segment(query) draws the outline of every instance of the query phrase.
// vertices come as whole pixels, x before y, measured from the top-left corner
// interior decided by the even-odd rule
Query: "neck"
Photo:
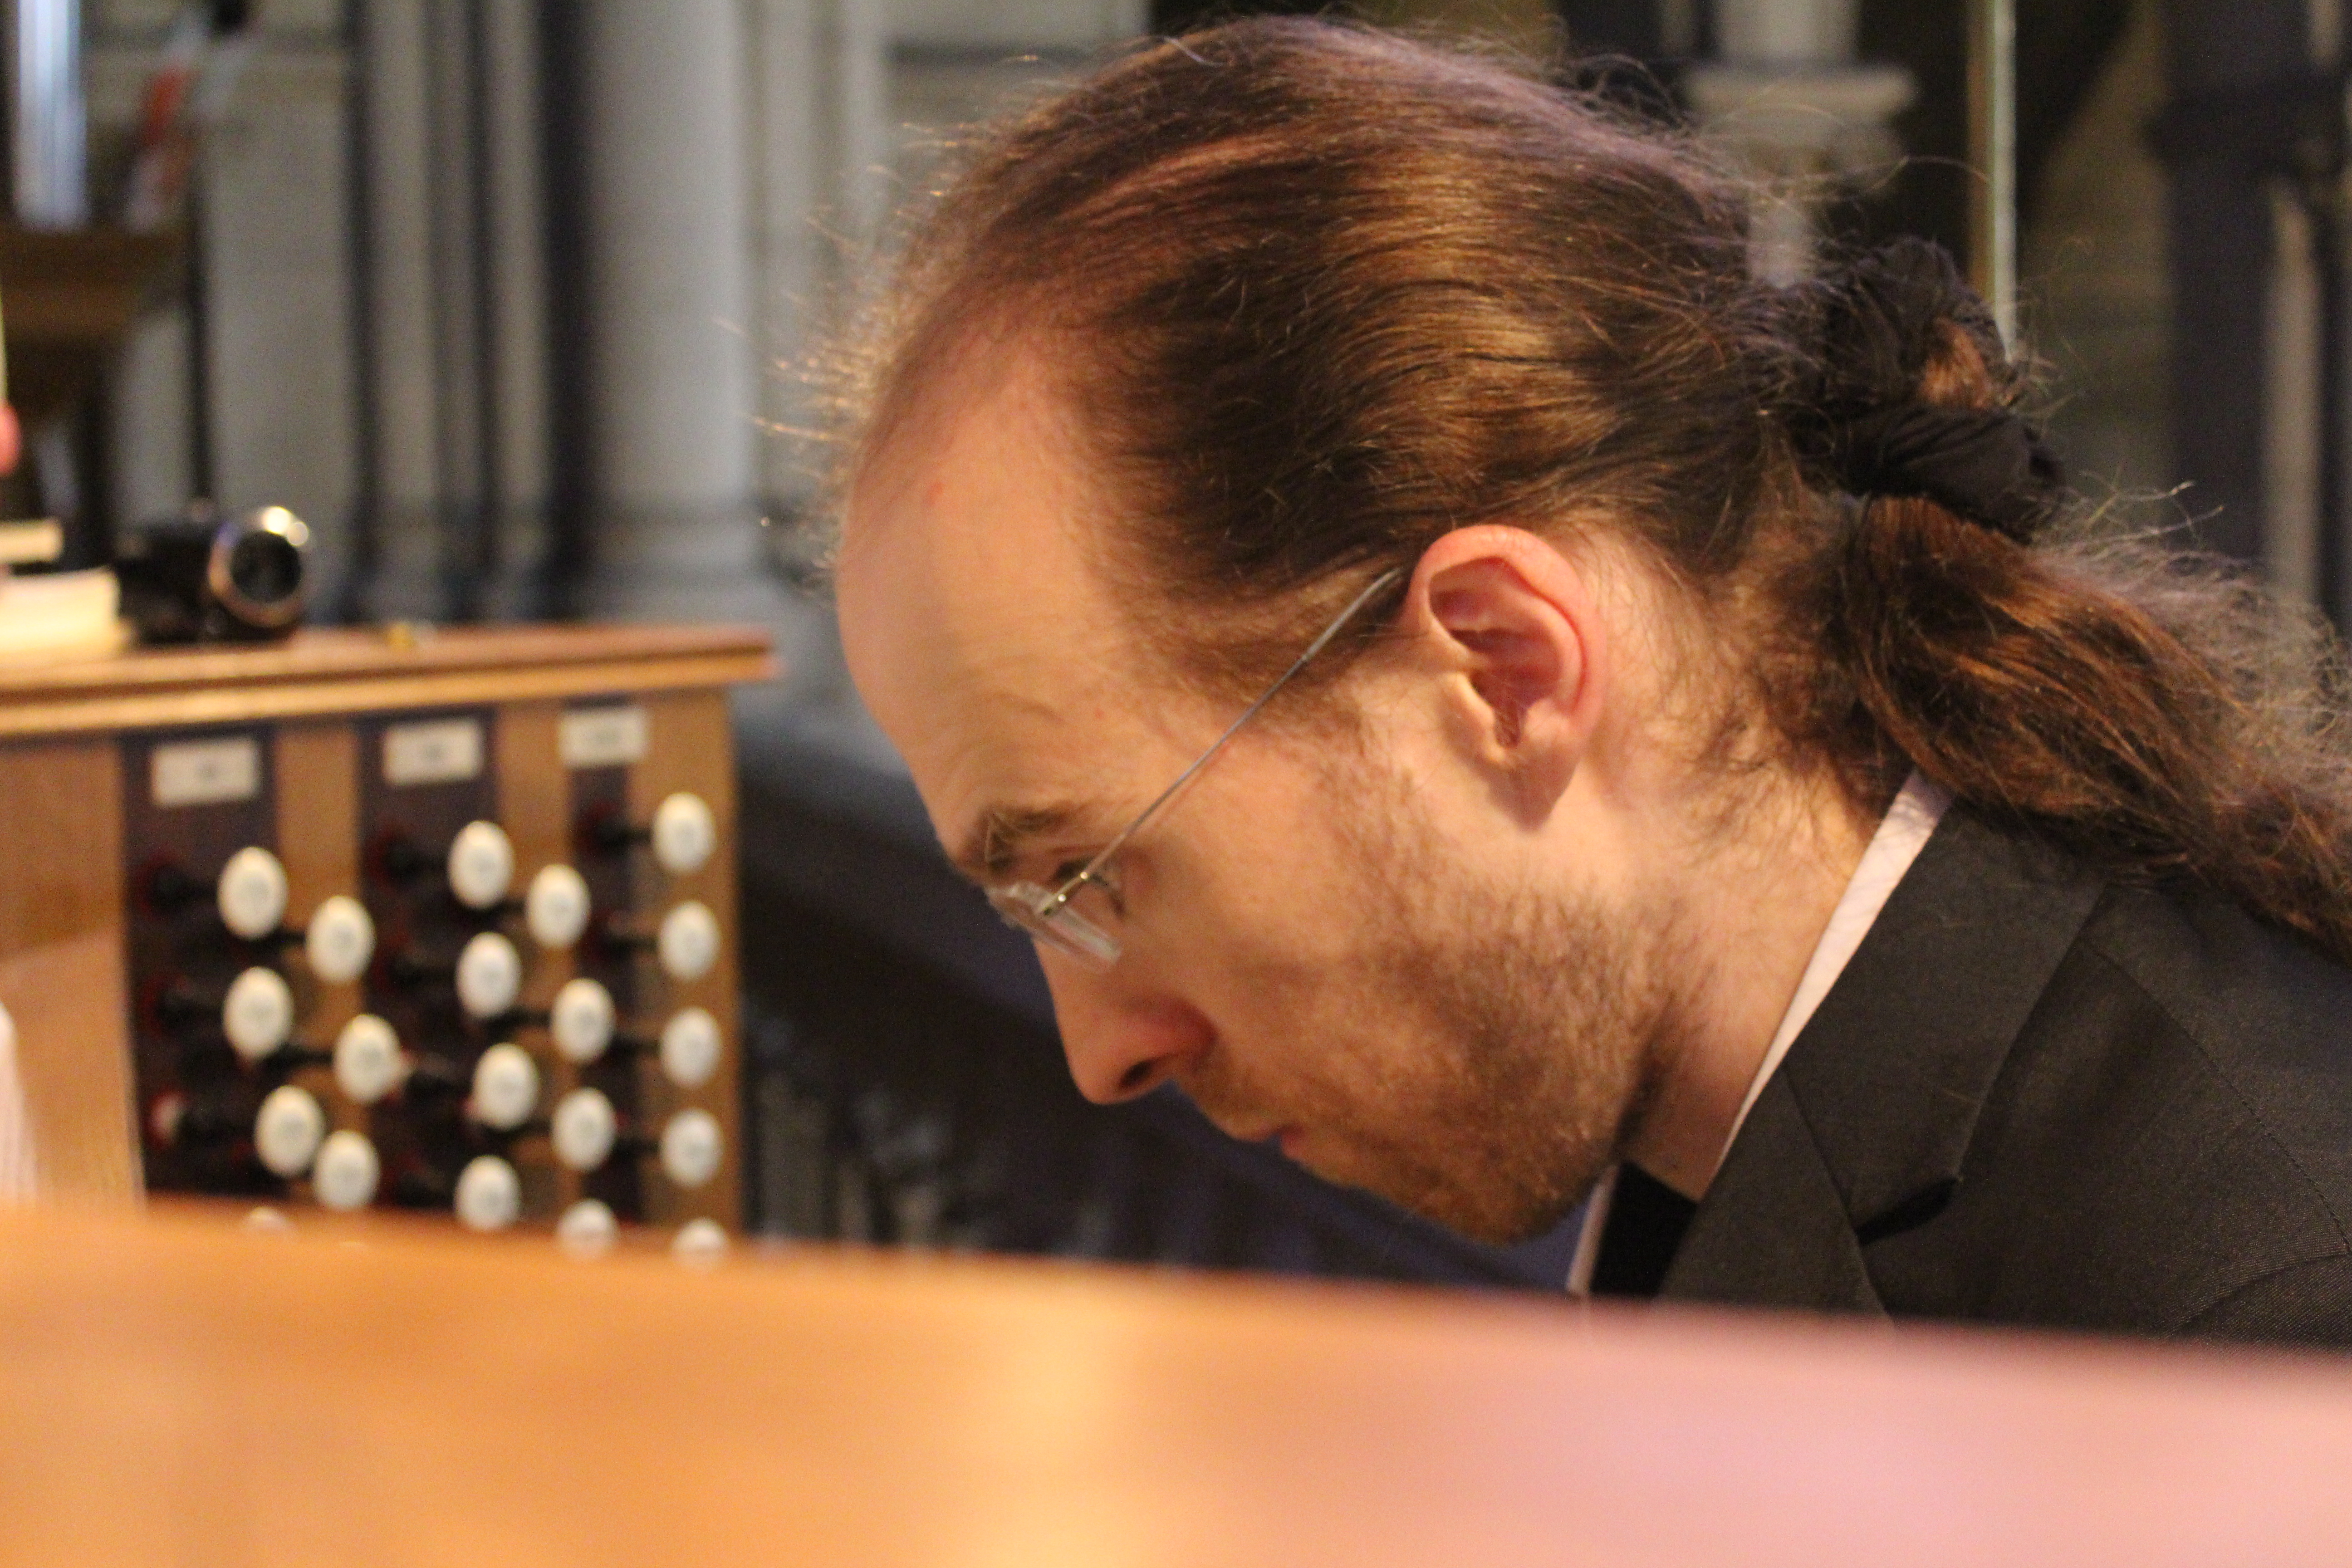
[[[1686,984],[1679,1027],[1653,1061],[1643,1103],[1622,1145],[1622,1154],[1666,1185],[1694,1200],[1705,1195],[1732,1135],[1741,1107],[1818,943],[1877,826],[1877,816],[1858,814],[1828,781],[1790,780],[1775,787],[1773,798],[1738,812],[1737,831],[1685,860],[1666,898],[1681,910]]]

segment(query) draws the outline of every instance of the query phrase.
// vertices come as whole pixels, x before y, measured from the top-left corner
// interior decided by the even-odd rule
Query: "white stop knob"
[[[710,1267],[722,1260],[729,1249],[730,1242],[724,1228],[712,1219],[705,1217],[693,1220],[681,1226],[672,1242],[672,1255],[681,1262],[697,1267]]]
[[[382,1174],[378,1154],[371,1140],[357,1131],[346,1130],[331,1133],[320,1148],[310,1174],[314,1195],[322,1207],[340,1212],[356,1210],[373,1203]]]
[[[462,1170],[456,1186],[454,1210],[460,1222],[472,1230],[487,1232],[511,1226],[520,1212],[520,1183],[516,1170],[505,1160],[494,1155],[480,1155],[470,1161]]]
[[[288,881],[282,864],[269,849],[248,846],[231,856],[220,874],[216,889],[219,912],[230,931],[246,940],[257,940],[277,931],[284,915],[288,896]]]
[[[610,1207],[600,1200],[585,1199],[571,1205],[558,1220],[555,1234],[560,1246],[567,1254],[578,1258],[599,1257],[610,1250],[617,1236],[617,1222]]]
[[[473,1017],[486,1019],[500,1016],[512,1009],[519,994],[522,977],[521,958],[511,942],[499,932],[480,932],[469,940],[460,953],[456,971],[456,985],[461,1005]]]
[[[285,979],[274,970],[256,966],[241,972],[228,988],[222,1009],[223,1030],[234,1050],[248,1063],[258,1062],[278,1051],[291,1036],[295,1015],[294,998]]]
[[[260,1160],[274,1174],[289,1179],[299,1175],[309,1168],[327,1132],[328,1124],[324,1110],[308,1091],[289,1084],[274,1089],[261,1103],[255,1123],[255,1145]]]
[[[477,910],[488,910],[505,899],[511,884],[514,868],[513,847],[506,833],[494,823],[478,820],[467,824],[452,840],[447,858],[447,874],[451,889],[461,903]]]
[[[372,1105],[395,1089],[405,1077],[406,1066],[396,1035],[390,1023],[374,1014],[362,1014],[353,1017],[339,1033],[332,1052],[332,1068],[338,1087],[348,1099],[360,1105]]]
[[[657,865],[671,876],[682,876],[698,869],[709,860],[717,843],[716,823],[709,806],[697,795],[680,791],[666,796],[656,808],[651,826],[652,850]]]
[[[582,977],[569,981],[558,990],[550,1010],[550,1033],[560,1055],[572,1063],[585,1064],[602,1057],[610,1045],[616,1025],[616,1009],[609,991],[596,980]]]
[[[343,984],[355,980],[364,972],[373,954],[375,933],[372,919],[363,905],[351,896],[339,894],[323,900],[313,913],[305,931],[305,954],[313,974],[324,984]]]
[[[527,1121],[540,1099],[540,1075],[536,1063],[529,1054],[509,1042],[491,1045],[478,1058],[473,1077],[469,1111],[475,1121],[494,1130],[509,1131]]]
[[[671,909],[664,917],[657,932],[656,952],[661,967],[672,979],[688,983],[709,973],[718,960],[719,944],[719,925],[710,910],[699,900],[688,900]]]
[[[679,1087],[694,1089],[708,1082],[717,1071],[721,1052],[721,1037],[718,1022],[710,1013],[701,1007],[688,1007],[673,1016],[663,1027],[659,1044],[659,1059],[664,1075]]]
[[[698,1187],[710,1180],[719,1167],[723,1148],[720,1129],[715,1118],[701,1109],[688,1109],[673,1115],[665,1126],[660,1142],[659,1158],[663,1170],[672,1182],[682,1187]]]
[[[608,1098],[599,1090],[583,1088],[569,1092],[558,1102],[551,1119],[551,1140],[558,1160],[567,1168],[583,1173],[602,1166],[611,1155],[617,1135],[617,1116]]]
[[[560,950],[571,948],[585,930],[591,911],[589,888],[581,874],[569,865],[551,864],[541,869],[531,879],[525,900],[526,925],[533,940],[543,948]]]

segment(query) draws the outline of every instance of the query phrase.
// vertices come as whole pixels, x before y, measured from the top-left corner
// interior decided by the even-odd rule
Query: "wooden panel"
[[[358,751],[356,736],[347,723],[304,723],[283,726],[276,732],[277,842],[289,882],[288,924],[304,929],[320,903],[335,894],[360,898]],[[310,974],[298,948],[291,950],[285,968],[297,978],[301,1016],[297,1037],[321,1049],[331,1047],[337,1033],[361,1009],[361,981],[325,985]],[[366,1131],[364,1112],[341,1099],[328,1068],[301,1068],[293,1078],[318,1096],[337,1126]]]
[[[551,699],[628,689],[695,689],[767,678],[769,668],[731,658],[708,658],[645,664],[572,665],[402,678],[307,682],[238,688],[193,688],[184,690],[58,698],[37,702],[0,704],[0,737],[145,728],[169,728],[418,708],[467,706],[521,699]]]
[[[373,1232],[363,1247],[225,1229],[0,1215],[0,1560],[30,1564],[604,1564],[732,1563],[1227,1568],[1304,1564],[1783,1564],[2336,1565],[2352,1546],[2352,1369],[2343,1362],[1801,1321],[1603,1310],[1291,1283],[1206,1281],[1066,1267],[802,1252],[697,1275],[654,1257],[567,1264],[551,1245]]]
[[[684,878],[667,878],[647,863],[652,894],[639,897],[649,921],[685,900],[699,899],[715,912],[721,935],[719,960],[707,975],[682,984],[651,969],[641,995],[661,998],[652,1026],[687,1005],[702,1006],[718,1019],[726,1048],[722,1067],[711,1082],[698,1090],[680,1090],[647,1063],[642,1097],[654,1130],[678,1108],[698,1105],[717,1118],[725,1138],[725,1157],[719,1173],[702,1188],[683,1194],[664,1179],[647,1182],[648,1218],[660,1225],[709,1216],[734,1231],[740,1221],[742,1130],[740,1109],[742,1058],[739,1011],[739,935],[735,892],[737,858],[735,784],[728,704],[723,691],[649,695],[644,701],[648,725],[647,755],[630,772],[631,820],[646,823],[664,796],[683,789],[700,795],[710,807],[718,826],[717,847],[706,866]]]
[[[517,898],[525,895],[532,877],[550,864],[570,864],[573,858],[568,789],[559,751],[560,703],[509,703],[499,710],[496,729],[499,819],[515,848]],[[575,973],[571,953],[541,949],[519,925],[511,933],[527,960],[520,1007],[544,1012],[557,991]],[[534,1158],[518,1166],[526,1180],[528,1213],[556,1212],[579,1197],[579,1177],[555,1164],[543,1139],[534,1139]],[[543,1071],[543,1110],[575,1084],[576,1071],[555,1052],[544,1029],[535,1029],[528,1044]]]
[[[123,938],[121,843],[122,784],[117,750],[110,742],[91,741],[0,746],[0,1000],[15,1021],[39,1191],[48,1200],[104,1205],[135,1201],[141,1189],[134,1134]]]
[[[373,632],[306,630],[284,645],[236,648],[139,649],[73,664],[33,668],[0,666],[0,736],[300,718],[379,710],[551,699],[624,690],[688,689],[767,679],[775,672],[764,633],[740,628],[628,625],[451,629],[406,645]]]

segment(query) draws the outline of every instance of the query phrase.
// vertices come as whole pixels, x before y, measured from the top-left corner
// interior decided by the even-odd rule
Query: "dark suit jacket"
[[[1952,807],[1754,1106],[1672,1258],[1660,1294],[1670,1299],[2170,1335],[2352,1343],[2352,972],[2216,897],[2119,887],[1999,832],[1958,805]]]

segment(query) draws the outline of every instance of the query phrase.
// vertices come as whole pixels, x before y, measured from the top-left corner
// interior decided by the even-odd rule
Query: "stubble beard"
[[[1668,1058],[1685,1011],[1675,984],[1681,924],[1671,909],[1612,910],[1585,889],[1540,887],[1526,877],[1490,881],[1467,872],[1443,843],[1412,786],[1358,758],[1330,798],[1349,803],[1349,855],[1361,887],[1343,903],[1363,928],[1348,950],[1360,956],[1302,986],[1292,999],[1301,1068],[1281,1084],[1244,1085],[1226,1063],[1214,1063],[1187,1088],[1213,1118],[1222,1107],[1276,1107],[1307,1132],[1304,1163],[1329,1180],[1361,1188],[1479,1241],[1507,1245],[1546,1233],[1586,1196],[1638,1118],[1654,1064]]]

